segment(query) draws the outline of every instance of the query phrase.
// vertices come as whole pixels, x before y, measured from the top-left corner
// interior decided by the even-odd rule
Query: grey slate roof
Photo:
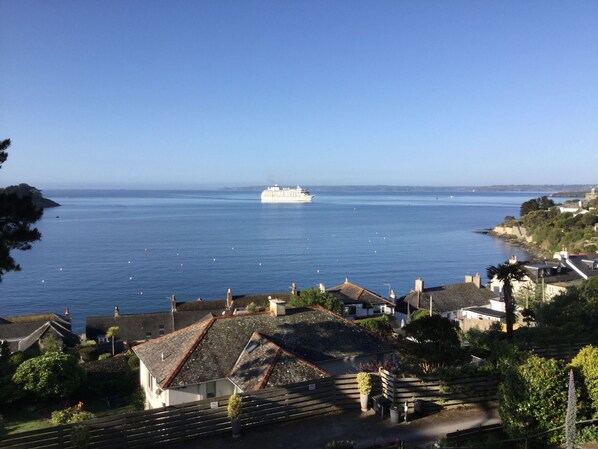
[[[393,306],[395,304],[375,293],[350,282],[347,280],[346,282],[337,286],[327,289],[327,291],[346,305],[355,304],[363,304],[370,307],[374,305],[386,305]]]
[[[228,378],[243,391],[248,391],[300,382],[327,377],[329,373],[285,350],[257,332],[254,332],[229,374]]]
[[[430,297],[432,297],[432,305],[434,313],[444,313],[458,310],[474,306],[484,306],[489,304],[491,299],[496,300],[500,300],[500,295],[485,288],[478,288],[472,283],[460,283],[456,284],[450,284],[436,287],[426,288],[420,294],[420,309],[429,309],[430,305]],[[414,310],[417,308],[418,296],[418,292],[412,291],[403,298]]]
[[[148,313],[128,314],[120,313],[117,317],[113,315],[103,316],[92,316],[86,318],[86,339],[91,340],[96,340],[98,336],[104,335],[109,327],[116,326],[120,328],[118,339],[124,341],[142,341],[147,339],[147,334],[151,334],[150,338],[159,337],[161,326],[164,334],[168,334],[214,316],[231,315],[237,308],[245,308],[252,302],[261,307],[268,307],[268,297],[275,297],[286,300],[290,298],[290,293],[269,293],[265,294],[233,295],[233,304],[231,308],[227,307],[226,299],[189,301],[185,302],[176,302],[176,312],[168,311]]]
[[[547,261],[525,261],[520,263],[530,279],[535,282],[540,282],[543,278],[545,283],[568,283],[582,280],[584,278],[572,268],[564,261],[552,260]],[[598,261],[590,257],[582,255],[571,255],[567,257],[571,263],[588,278],[598,275]]]
[[[258,332],[283,349],[313,364],[325,361],[345,358],[368,354],[382,353],[388,351],[383,342],[376,336],[355,324],[331,312],[319,307],[287,309],[287,315],[277,317],[268,312],[231,316],[219,316],[174,333],[135,347],[134,351],[163,388],[171,386],[184,386],[227,377],[253,334]]]
[[[53,313],[5,317],[0,321],[0,340],[8,342],[11,352],[27,350],[48,333],[52,333],[58,339],[62,340],[65,345],[69,346],[73,346],[79,343],[79,337],[71,332],[71,321],[66,317]]]

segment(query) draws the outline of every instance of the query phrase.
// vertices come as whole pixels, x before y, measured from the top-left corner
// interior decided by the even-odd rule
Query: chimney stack
[[[477,274],[473,277],[473,282],[479,290],[481,287],[481,277],[479,273],[475,273]]]
[[[120,315],[118,306],[115,306],[114,309],[114,317],[119,317]]]
[[[296,283],[293,282],[291,285],[291,295],[293,296],[297,296],[297,288]]]
[[[319,289],[321,293],[325,293],[326,291],[324,283],[320,283],[319,285]]]
[[[416,308],[419,309],[420,309],[421,299],[421,291],[416,291],[417,293],[416,304]]]
[[[347,275],[345,278],[345,284],[349,283],[349,279]]]
[[[68,320],[70,320],[70,311],[68,306],[67,305],[65,312],[65,318]]]
[[[227,291],[226,300],[227,308],[231,308],[232,307],[233,299],[232,292],[230,288]]]
[[[176,299],[175,295],[172,295],[171,298],[171,312],[176,312],[177,310],[177,306]]]
[[[284,316],[286,313],[286,302],[280,299],[276,298],[274,299],[269,299],[270,312],[275,316]]]
[[[394,289],[391,289],[390,292],[389,297],[392,301],[396,303],[396,293]]]
[[[423,279],[419,278],[415,280],[415,289],[413,289],[417,292],[423,292],[424,288],[424,283]]]

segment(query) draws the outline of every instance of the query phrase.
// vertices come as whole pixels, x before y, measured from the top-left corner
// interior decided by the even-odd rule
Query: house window
[[[147,386],[150,393],[154,392],[153,391],[153,378],[149,371],[147,373]]]
[[[164,325],[159,325],[159,336],[163,336],[165,333]]]
[[[106,336],[104,335],[101,335],[97,336],[97,342],[100,343],[106,343],[107,341]]]
[[[208,398],[212,398],[216,396],[216,381],[211,381],[213,382],[207,382],[206,385],[206,397]]]
[[[151,339],[151,331],[147,331],[149,332],[146,332],[146,338],[145,336],[146,340],[148,339]]]
[[[343,315],[345,316],[349,316],[356,315],[356,307],[354,306],[344,306],[343,309]]]

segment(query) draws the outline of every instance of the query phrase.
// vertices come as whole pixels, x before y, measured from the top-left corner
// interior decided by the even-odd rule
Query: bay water
[[[47,210],[37,225],[43,236],[30,250],[13,252],[23,271],[6,274],[0,284],[0,316],[48,312],[63,313],[68,305],[72,316],[74,332],[83,332],[85,316],[111,315],[116,305],[122,314],[168,310],[170,296],[174,294],[178,300],[223,299],[229,287],[235,294],[289,291],[292,281],[301,289],[324,284],[329,287],[342,283],[346,276],[353,282],[387,297],[392,287],[400,297],[412,289],[416,278],[421,277],[427,286],[462,282],[466,274],[484,273],[488,265],[502,263],[513,254],[526,258],[519,248],[476,231],[492,227],[509,215],[517,215],[521,203],[540,194],[530,193],[427,192],[423,193],[317,192],[312,204],[261,204],[258,191],[47,191],[43,193],[63,206]]]

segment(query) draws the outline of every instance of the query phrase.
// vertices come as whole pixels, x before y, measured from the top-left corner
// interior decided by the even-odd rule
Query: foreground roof
[[[381,339],[355,324],[321,307],[287,309],[285,316],[275,316],[269,312],[264,312],[242,315],[215,317],[187,328],[135,347],[134,350],[162,388],[190,385],[228,377],[254,333],[257,332],[279,347],[299,358],[314,364],[325,361],[385,352],[386,348]]]
[[[317,379],[331,375],[327,372],[282,348],[258,332],[254,332],[228,376],[229,379],[243,391],[248,391]]]

